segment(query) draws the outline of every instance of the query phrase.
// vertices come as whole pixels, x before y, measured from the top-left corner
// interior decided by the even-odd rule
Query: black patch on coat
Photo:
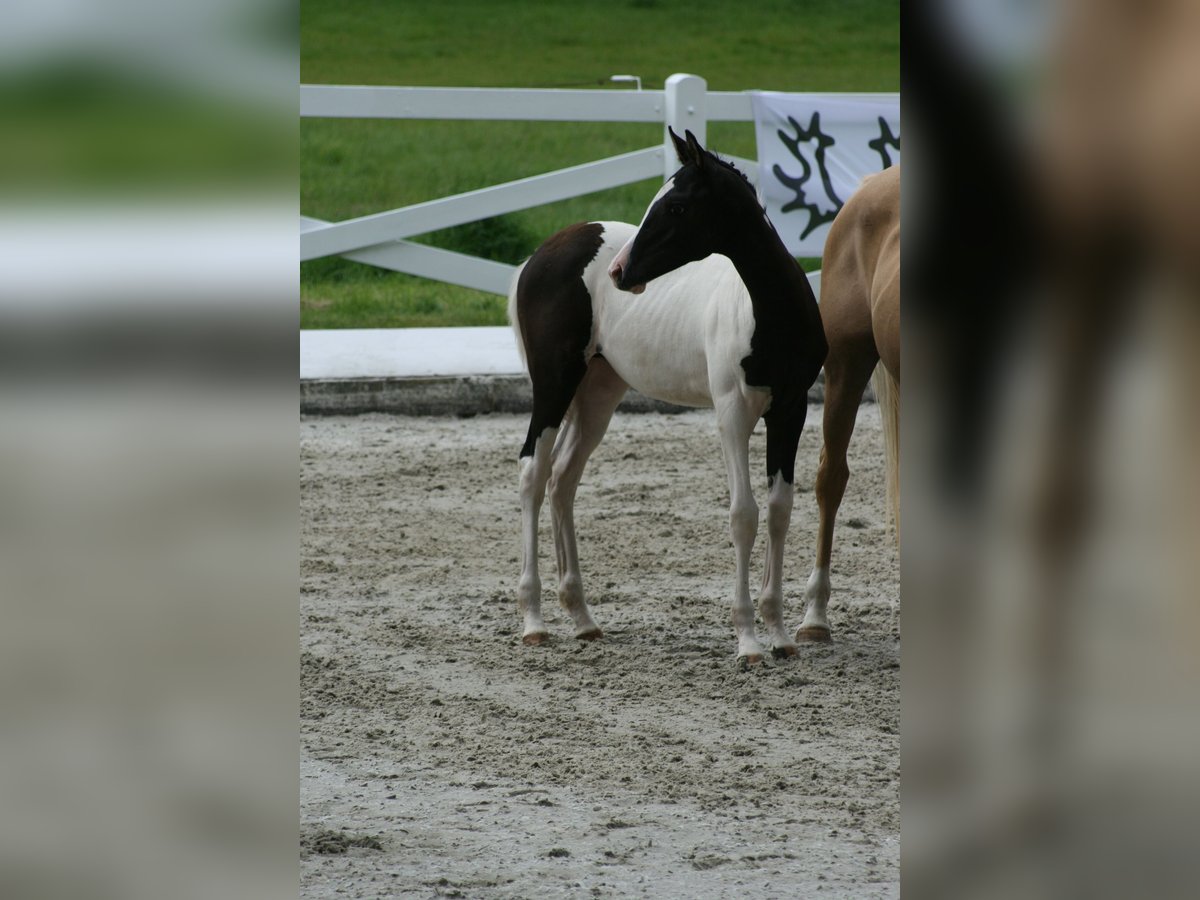
[[[780,294],[788,299],[772,303],[754,302],[755,328],[751,340],[751,353],[740,361],[749,386],[769,388],[772,402],[763,417],[767,427],[767,472],[769,481],[781,473],[786,482],[793,483],[796,449],[807,415],[809,389],[816,379],[827,353],[827,345],[818,309],[807,280],[797,264],[797,273],[803,285],[795,281]]]

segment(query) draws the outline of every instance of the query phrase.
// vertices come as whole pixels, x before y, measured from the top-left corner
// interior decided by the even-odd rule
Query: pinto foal
[[[603,636],[584,599],[573,521],[573,500],[588,457],[602,439],[614,411],[630,385],[645,395],[680,405],[715,408],[730,488],[730,524],[735,553],[733,616],[739,661],[758,664],[765,653],[757,638],[749,586],[749,558],[758,528],[758,509],[750,482],[748,440],[759,417],[767,421],[767,562],[757,604],[775,655],[795,655],[796,644],[783,621],[782,573],[784,544],[792,510],[795,455],[807,412],[807,393],[825,358],[826,344],[816,300],[805,276],[776,233],[744,175],[702,148],[689,131],[685,141],[671,132],[682,167],[655,196],[638,228],[621,223],[593,222],[573,225],[549,238],[519,270],[509,297],[509,313],[533,386],[533,413],[519,460],[523,560],[518,592],[525,644],[540,644],[548,638],[541,611],[541,583],[537,565],[538,515],[548,486],[559,575],[558,598],[574,622],[576,637],[587,641]]]

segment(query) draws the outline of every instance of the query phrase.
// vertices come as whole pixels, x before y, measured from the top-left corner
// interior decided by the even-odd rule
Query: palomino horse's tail
[[[526,264],[522,262],[513,273],[508,293],[507,314],[510,324],[514,331],[517,347],[522,363],[523,368],[528,372],[528,364],[525,345],[517,310],[517,291],[519,279]]]
[[[897,546],[900,541],[900,513],[899,444],[900,394],[899,385],[881,362],[876,367],[872,377],[872,384],[879,408],[884,439],[886,471],[886,487],[890,512]]]

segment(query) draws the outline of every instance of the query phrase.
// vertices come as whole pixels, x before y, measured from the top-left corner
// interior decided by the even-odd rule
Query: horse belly
[[[712,401],[703,328],[694,309],[681,315],[672,309],[673,304],[651,302],[626,310],[624,315],[613,317],[601,331],[598,349],[622,379],[644,395],[678,405],[696,407],[712,407]],[[642,300],[646,295],[640,295],[634,302]]]
[[[658,400],[687,407],[709,407],[713,406],[703,355],[692,354],[690,358],[675,347],[644,348],[644,353],[626,345],[612,352],[605,348],[602,353],[620,377],[641,394]]]

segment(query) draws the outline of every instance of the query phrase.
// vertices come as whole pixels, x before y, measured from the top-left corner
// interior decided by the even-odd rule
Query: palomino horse
[[[806,588],[806,615],[795,636],[798,641],[829,641],[830,630],[826,614],[830,591],[830,564],[835,518],[848,480],[847,451],[864,389],[874,371],[874,385],[884,430],[888,498],[897,540],[899,535],[900,219],[900,169],[895,166],[867,178],[839,212],[828,234],[823,255],[821,313],[829,348],[825,363],[824,441],[815,487],[819,508],[818,546],[814,567]]]
[[[549,486],[559,579],[558,598],[573,620],[577,639],[601,638],[584,597],[574,534],[573,501],[586,461],[603,436],[613,412],[630,385],[649,396],[685,406],[715,407],[730,486],[730,521],[737,568],[732,601],[738,660],[748,664],[760,663],[764,651],[756,636],[748,579],[749,557],[758,527],[758,510],[750,483],[748,442],[758,418],[767,420],[767,565],[758,603],[773,654],[795,655],[797,647],[783,621],[783,550],[793,502],[794,460],[807,409],[807,393],[827,353],[819,312],[807,279],[784,247],[742,173],[701,148],[689,132],[685,141],[672,134],[682,166],[652,201],[639,228],[611,221],[576,224],[550,237],[520,269],[509,297],[509,314],[532,381],[533,412],[520,460],[523,560],[518,592],[526,645],[545,642],[537,546],[539,509]]]

